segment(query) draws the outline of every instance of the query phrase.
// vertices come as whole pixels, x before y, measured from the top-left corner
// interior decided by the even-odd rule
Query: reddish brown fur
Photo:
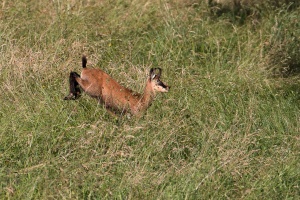
[[[168,92],[169,87],[165,85],[160,81],[160,77],[161,69],[157,69],[159,70],[158,74],[154,74],[156,69],[151,69],[149,78],[147,80],[143,95],[136,93],[129,89],[124,87],[117,82],[106,73],[99,69],[85,68],[85,64],[83,64],[83,69],[81,73],[81,76],[75,75],[75,79],[76,81],[86,93],[92,97],[96,98],[102,103],[111,111],[118,111],[122,113],[129,112],[134,115],[139,115],[148,108],[156,95],[156,91],[161,92]],[[74,95],[72,93],[72,89],[71,89],[69,97],[64,98],[66,99],[71,99]],[[87,61],[84,56],[83,58],[83,63]],[[72,78],[72,72],[70,76]],[[74,77],[74,71],[73,74]],[[74,97],[77,98],[77,96]]]

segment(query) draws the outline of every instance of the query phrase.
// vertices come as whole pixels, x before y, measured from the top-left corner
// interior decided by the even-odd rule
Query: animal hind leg
[[[64,98],[64,100],[74,100],[80,97],[81,93],[81,92],[78,82],[76,81],[76,77],[80,77],[80,75],[75,72],[71,72],[69,78],[69,83],[70,91],[69,95]]]

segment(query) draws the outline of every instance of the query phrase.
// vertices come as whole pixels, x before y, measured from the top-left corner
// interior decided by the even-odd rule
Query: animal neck
[[[148,80],[145,87],[143,95],[142,94],[141,102],[143,109],[147,109],[151,104],[151,103],[154,99],[155,95],[155,93],[152,88],[151,86],[151,82]]]

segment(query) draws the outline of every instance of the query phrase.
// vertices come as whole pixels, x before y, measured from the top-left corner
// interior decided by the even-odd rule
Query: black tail
[[[83,56],[82,59],[82,67],[85,68],[86,68],[87,63],[87,59],[86,56]]]

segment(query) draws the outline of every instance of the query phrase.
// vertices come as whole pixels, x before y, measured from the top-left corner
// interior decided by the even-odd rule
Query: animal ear
[[[156,78],[159,79],[161,75],[162,69],[160,68],[151,68],[150,73],[150,78],[152,79]]]
[[[155,69],[153,68],[150,69],[150,74],[149,75],[151,80],[153,80],[156,76],[155,71],[154,73]]]
[[[158,71],[157,76],[159,78],[160,78],[162,70],[161,68],[157,68]]]

